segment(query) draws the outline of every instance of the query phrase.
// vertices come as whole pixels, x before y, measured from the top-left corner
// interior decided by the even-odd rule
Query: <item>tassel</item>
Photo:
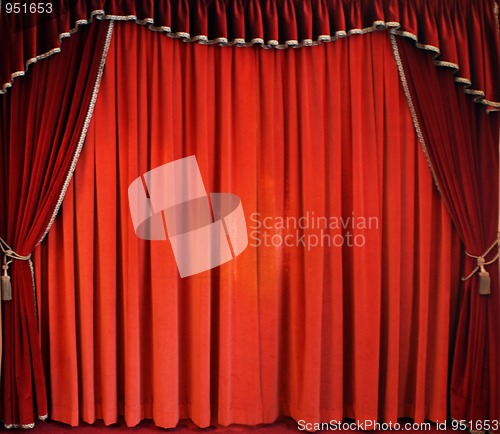
[[[10,276],[8,274],[8,268],[9,262],[7,262],[7,259],[5,255],[4,258],[4,262],[2,266],[3,271],[3,275],[0,277],[1,281],[1,297],[2,301],[8,301],[12,300],[12,292]]]
[[[484,266],[482,266],[479,275],[480,282],[479,283],[479,294],[482,295],[487,295],[491,294],[491,279],[488,271],[485,270]]]
[[[2,275],[0,279],[1,279],[1,297],[2,301],[8,301],[12,300],[12,292],[10,276],[6,275]]]

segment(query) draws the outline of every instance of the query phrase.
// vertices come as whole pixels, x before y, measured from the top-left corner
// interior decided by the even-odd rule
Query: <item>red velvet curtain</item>
[[[64,53],[34,67],[27,78],[19,82],[14,90],[0,99],[0,127],[1,179],[0,202],[4,205],[0,217],[0,234],[4,241],[19,255],[28,256],[41,239],[49,224],[70,169],[82,132],[95,84],[105,40],[108,24],[96,24],[85,29],[76,37],[64,43]],[[34,423],[35,414],[42,418],[48,414],[47,401],[39,338],[31,262],[14,259],[9,268],[12,284],[12,300],[3,302],[3,363],[2,368],[0,417],[8,427],[20,425],[26,427]]]
[[[110,0],[61,0],[44,4],[38,13],[7,13],[12,3],[5,4],[0,19],[0,91],[4,92],[10,86],[13,79],[24,72],[29,64],[60,49],[60,37],[66,37],[77,30],[77,26],[97,18],[132,20],[173,36],[203,42],[238,44],[259,44],[287,46],[308,45],[337,39],[347,35],[368,32],[378,28],[388,28],[397,33],[418,41],[418,47],[433,52],[436,64],[453,70],[456,81],[466,86],[468,92],[492,110],[500,110],[500,89],[494,84],[500,75],[500,39],[498,35],[498,18],[494,16],[498,6],[495,0],[299,0],[130,0],[126,1]]]
[[[499,113],[487,114],[478,107],[455,86],[452,79],[441,70],[435,68],[430,57],[424,53],[416,52],[411,43],[402,39],[398,41],[407,84],[426,146],[429,159],[454,223],[468,252],[475,256],[484,257],[486,263],[493,262],[485,267],[491,277],[491,295],[479,294],[480,279],[479,270],[464,283],[459,325],[453,363],[453,373],[451,387],[451,414],[456,420],[472,420],[471,430],[489,430],[481,425],[482,421],[500,420],[500,306],[498,256],[498,245],[494,244],[498,240],[499,179]],[[463,275],[467,276],[479,265],[477,260],[469,259]],[[492,85],[499,87],[498,81]]]
[[[109,425],[123,414],[130,427],[149,417],[162,427],[174,427],[180,418],[191,418],[197,425],[271,422],[283,414],[308,423],[344,419],[397,421],[399,416],[444,421],[447,415],[449,350],[458,272],[459,244],[416,139],[406,99],[398,83],[398,74],[387,32],[374,33],[302,50],[259,50],[185,44],[133,24],[117,22],[95,111],[80,161],[58,218],[36,257],[35,266],[41,306],[42,340],[51,399],[51,418],[74,425],[102,418]],[[181,279],[168,241],[145,241],[136,237],[130,215],[127,188],[138,176],[160,165],[195,154],[207,192],[232,192],[242,199],[250,245],[235,260],[193,276]]]

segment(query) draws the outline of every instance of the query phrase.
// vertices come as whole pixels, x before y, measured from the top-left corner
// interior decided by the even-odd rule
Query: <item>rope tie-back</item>
[[[470,274],[462,278],[463,281],[470,279],[475,273],[479,271],[480,284],[479,289],[479,293],[482,295],[487,295],[491,293],[491,279],[489,273],[484,266],[490,265],[499,259],[500,249],[496,254],[491,260],[487,261],[485,259],[496,246],[500,247],[500,232],[499,232],[496,240],[482,255],[478,256],[473,255],[466,251],[466,255],[471,258],[476,259],[477,263],[476,267],[472,270]]]
[[[31,258],[31,254],[26,256],[21,255],[17,253],[0,237],[0,247],[3,253],[3,261],[2,268],[3,272],[0,278],[1,282],[1,300],[6,301],[12,300],[12,294],[11,281],[10,277],[8,273],[9,264],[11,264],[15,258],[16,260],[29,261]]]

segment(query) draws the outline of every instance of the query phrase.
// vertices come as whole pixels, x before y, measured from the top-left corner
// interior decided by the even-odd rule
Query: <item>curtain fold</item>
[[[29,256],[44,234],[48,227],[68,176],[78,145],[93,93],[101,59],[96,53],[102,53],[108,24],[96,24],[83,30],[79,36],[64,43],[64,53],[33,68],[28,77],[0,101],[0,129],[1,175],[0,202],[5,206],[0,218],[0,235],[8,246],[19,255]],[[12,300],[2,302],[3,318],[3,361],[2,365],[0,418],[7,427],[18,426],[27,427],[33,425],[36,413],[41,419],[47,416],[48,408],[37,321],[37,309],[34,290],[31,261],[13,260],[8,270],[12,280]]]
[[[5,42],[0,48],[0,91],[5,92],[15,77],[23,74],[29,64],[60,50],[60,38],[69,36],[77,30],[77,26],[95,18],[108,18],[135,21],[173,36],[193,41],[243,45],[250,44],[285,47],[307,45],[333,40],[349,35],[385,28],[416,41],[419,48],[432,51],[437,65],[451,69],[457,82],[465,85],[466,91],[490,110],[500,110],[500,91],[496,83],[500,73],[500,38],[498,32],[498,6],[495,0],[374,0],[367,2],[356,0],[251,0],[247,1],[205,0],[133,0],[129,1],[99,0],[93,2],[61,0],[51,3],[50,14],[44,6],[44,13],[6,13],[7,3],[0,17],[0,39]]]
[[[489,430],[481,425],[482,421],[492,421],[500,419],[500,380],[499,376],[500,308],[498,257],[498,226],[499,193],[498,189],[499,165],[499,117],[496,112],[488,115],[457,90],[449,76],[435,68],[430,57],[424,53],[416,52],[409,42],[400,37],[397,42],[408,90],[422,134],[430,163],[453,221],[468,253],[481,257],[492,264],[485,267],[491,279],[491,295],[480,295],[480,280],[477,259],[468,258],[464,276],[474,273],[464,284],[455,349],[451,387],[451,416],[458,420],[472,421],[471,430]]]
[[[79,163],[57,221],[34,257],[41,309],[42,343],[51,395],[51,418],[74,425],[102,418],[109,425],[123,414],[129,427],[148,417],[161,427],[174,427],[181,418],[191,418],[198,426],[270,423],[283,414],[308,423],[344,419],[397,421],[400,416],[444,421],[447,414],[448,367],[458,275],[458,241],[417,142],[386,32],[359,36],[302,50],[260,50],[185,44],[131,23],[117,23],[94,115]],[[248,248],[235,259],[211,270],[181,279],[169,242],[139,240],[132,225],[127,193],[131,181],[157,166],[195,154],[207,192],[230,192],[241,197],[249,239]]]

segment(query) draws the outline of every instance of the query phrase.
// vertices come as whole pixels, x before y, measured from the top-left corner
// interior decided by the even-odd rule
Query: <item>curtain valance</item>
[[[41,13],[32,13],[20,3],[4,2],[0,18],[0,94],[4,93],[16,76],[23,75],[30,64],[60,51],[60,40],[77,31],[78,26],[94,19],[110,19],[133,20],[150,28],[187,41],[233,45],[257,45],[280,48],[306,46],[330,41],[353,34],[363,33],[379,29],[389,29],[393,32],[413,39],[418,47],[432,52],[437,65],[450,68],[455,75],[455,80],[465,86],[465,91],[487,106],[489,110],[500,110],[500,87],[497,80],[500,75],[500,39],[498,27],[498,4],[496,0],[373,0],[369,2],[358,0],[136,0],[47,1],[40,8]]]

